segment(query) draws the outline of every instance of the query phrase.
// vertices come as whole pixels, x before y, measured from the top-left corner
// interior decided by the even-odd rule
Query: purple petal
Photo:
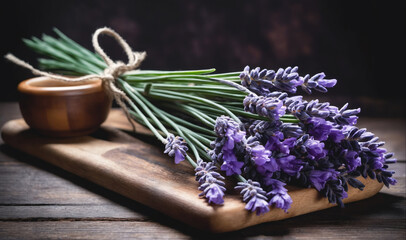
[[[175,156],[174,161],[175,159],[175,164],[179,164],[180,162],[185,160],[185,157],[180,150],[176,148],[175,151]]]
[[[334,87],[336,85],[337,81],[336,79],[322,79],[317,82],[324,87],[329,88]]]
[[[223,191],[220,188],[217,184],[211,184],[209,188],[209,189],[205,195],[208,200],[209,203],[213,203],[219,205],[224,203],[223,197],[224,195]]]

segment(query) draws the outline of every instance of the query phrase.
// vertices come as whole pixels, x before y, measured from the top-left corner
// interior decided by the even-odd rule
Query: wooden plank
[[[302,218],[300,224],[292,219],[282,221],[271,224],[263,224],[246,229],[230,233],[216,234],[200,231],[195,231],[179,226],[175,223],[168,223],[165,225],[153,222],[136,222],[130,221],[126,222],[108,221],[52,221],[30,222],[0,222],[0,237],[3,239],[189,239],[193,238],[204,239],[240,239],[244,238],[255,239],[285,239],[286,237],[290,239],[341,239],[404,239],[405,229],[399,226],[397,220],[385,219],[387,220],[376,219],[364,221],[357,219],[351,219],[327,222],[323,220],[313,219],[309,222],[308,218]]]
[[[48,218],[0,219],[0,239],[33,239],[28,235],[32,234],[41,239],[49,238],[68,239],[82,238],[91,239],[102,239],[106,238],[115,239],[120,239],[137,236],[137,238],[197,238],[210,239],[214,238],[225,239],[238,239],[244,236],[250,238],[283,237],[305,239],[326,239],[333,238],[368,239],[399,239],[406,234],[406,230],[404,226],[405,214],[405,198],[398,197],[380,193],[364,201],[347,204],[345,208],[332,208],[324,211],[312,213],[281,221],[262,224],[234,232],[214,235],[188,228],[187,226],[158,214],[150,220],[146,219],[100,218],[96,216],[92,218],[81,218],[75,217],[69,218]],[[80,234],[72,230],[74,223],[79,223],[75,227],[80,228]],[[155,233],[162,234],[161,236],[144,230],[144,229],[154,228]]]
[[[42,221],[40,222],[0,222],[0,237],[5,240],[8,239],[163,239],[188,239],[189,237],[178,231],[169,227],[163,226],[157,223],[149,222],[132,222],[96,221]]]
[[[14,119],[21,118],[21,115],[18,104],[17,102],[0,102],[0,113],[1,111],[0,118],[0,126],[2,126],[8,121],[11,119]]]
[[[134,217],[137,218],[147,219],[149,215],[154,214],[152,209],[146,207],[120,195],[78,177],[58,168],[52,166],[42,161],[36,160],[47,165],[52,169],[39,169],[33,166],[20,164],[0,164],[0,208],[0,219],[8,219],[55,218],[75,218],[79,219],[83,218],[120,218],[125,219]],[[396,166],[398,184],[388,189],[384,187],[378,195],[383,201],[389,204],[396,198],[395,196],[406,197],[406,189],[405,187],[406,177],[404,169],[406,163],[397,163]],[[27,172],[30,172],[35,178],[34,182],[41,183],[40,187],[32,186],[32,178],[26,178]],[[367,206],[376,205],[375,197],[361,202]],[[345,214],[353,215],[357,213],[357,208],[347,212],[348,206],[343,210]],[[369,214],[372,215],[377,211],[381,213],[379,206]],[[63,172],[55,175],[55,172]],[[47,191],[47,195],[42,193]]]
[[[0,221],[21,220],[25,221],[30,220],[52,219],[56,220],[67,219],[85,220],[90,219],[110,219],[128,221],[128,220],[137,221],[145,221],[150,219],[144,215],[131,210],[125,206],[110,204],[103,205],[99,204],[98,205],[92,204],[87,205],[85,204],[71,205],[65,204],[63,205],[42,205],[20,206],[12,205],[8,206],[0,205]]]
[[[229,192],[225,200],[224,206],[218,207],[212,207],[197,197],[199,192],[193,174],[193,169],[185,162],[176,166],[173,164],[173,160],[162,154],[162,149],[145,143],[136,139],[131,144],[125,143],[108,141],[87,136],[71,139],[50,139],[38,136],[29,130],[22,120],[16,120],[8,123],[3,129],[3,139],[9,144],[87,179],[158,210],[164,213],[194,226],[213,231],[227,231],[234,230],[257,224],[262,222],[278,220],[334,206],[325,199],[320,197],[315,189],[300,189],[290,188],[290,194],[293,200],[293,204],[288,214],[279,209],[273,209],[267,214],[260,216],[247,212],[237,193]],[[383,186],[375,181],[364,181],[367,186],[363,192],[350,187],[349,196],[344,202],[359,200],[373,195]],[[112,130],[113,134],[103,134],[107,136],[115,136],[114,129],[103,129],[108,132]]]
[[[105,196],[109,196],[109,192],[97,185],[84,180],[72,174],[50,165],[41,164],[36,166],[45,169],[43,170],[31,165],[19,163],[10,163],[4,164],[0,164],[0,204],[89,204],[107,204]],[[34,164],[39,163],[38,159],[30,157],[26,161],[33,160]]]

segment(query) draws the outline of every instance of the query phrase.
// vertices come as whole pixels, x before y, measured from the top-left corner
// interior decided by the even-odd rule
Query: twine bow
[[[34,75],[43,76],[56,80],[68,82],[82,82],[97,78],[101,79],[106,92],[109,96],[114,98],[117,103],[124,111],[134,130],[135,130],[135,127],[131,120],[129,112],[125,102],[130,103],[131,101],[125,93],[115,85],[115,82],[118,77],[128,71],[137,69],[146,56],[146,52],[133,52],[129,45],[127,43],[120,35],[110,28],[104,27],[96,30],[92,38],[92,43],[95,50],[103,59],[107,65],[102,74],[91,74],[79,77],[68,77],[57,74],[41,71],[35,68],[29,64],[9,53],[4,57],[14,63],[30,70]],[[123,49],[127,55],[128,59],[128,63],[126,64],[120,61],[114,62],[104,51],[100,46],[98,39],[101,34],[109,35],[115,39]]]

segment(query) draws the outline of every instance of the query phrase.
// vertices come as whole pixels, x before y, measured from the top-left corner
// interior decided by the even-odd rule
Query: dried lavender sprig
[[[250,211],[252,212],[256,212],[257,216],[265,213],[269,211],[268,203],[267,201],[266,192],[261,188],[260,183],[250,179],[245,182],[238,182],[236,187],[234,188],[241,191],[240,192],[241,196],[242,194],[243,200],[246,204],[245,209]]]

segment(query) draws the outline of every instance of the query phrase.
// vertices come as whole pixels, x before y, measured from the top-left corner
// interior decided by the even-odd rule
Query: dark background
[[[240,71],[247,65],[270,69],[298,65],[301,75],[312,74],[324,71],[328,78],[338,78],[338,84],[325,95],[316,94],[315,97],[330,101],[337,106],[350,101],[350,107],[361,107],[364,115],[399,117],[405,115],[405,6],[403,1],[118,1],[13,1],[4,2],[0,8],[1,27],[2,31],[0,55],[10,52],[35,65],[37,55],[23,45],[21,39],[33,36],[40,37],[42,33],[52,34],[52,28],[56,27],[73,39],[91,50],[91,35],[98,27],[107,26],[116,30],[137,51],[145,50],[149,55],[142,65],[143,69],[177,70],[184,69],[198,69],[215,67],[219,72]],[[2,77],[0,96],[0,101],[14,101],[18,99],[16,88],[18,82],[32,76],[30,72],[1,59],[0,66]],[[105,38],[102,44],[108,54],[115,58],[126,59],[120,48]]]

